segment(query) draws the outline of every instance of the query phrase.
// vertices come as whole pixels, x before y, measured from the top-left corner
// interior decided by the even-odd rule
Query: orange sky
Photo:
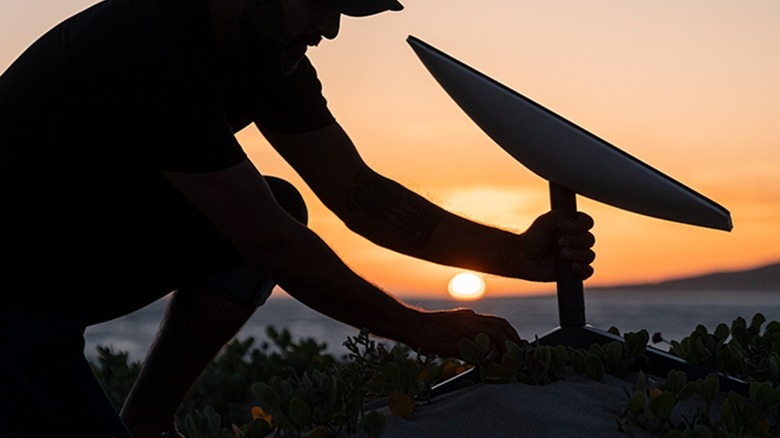
[[[404,41],[411,34],[431,44],[558,113],[731,210],[734,228],[731,234],[643,217],[581,198],[578,205],[596,219],[597,251],[596,274],[585,286],[660,279],[714,270],[737,269],[780,260],[780,122],[780,2],[773,0],[738,2],[720,0],[674,1],[525,1],[405,0],[406,11],[367,18],[344,18],[340,37],[309,51],[322,79],[330,107],[370,165],[448,209],[483,222],[520,231],[548,208],[546,183],[508,156],[472,123],[434,81]],[[299,183],[311,209],[311,225],[356,271],[399,296],[445,296],[448,279],[458,271],[381,250],[351,233]],[[4,70],[33,39],[63,18],[91,4],[95,0],[5,0],[0,7],[0,70]],[[301,181],[252,127],[238,134],[248,153],[262,172]],[[552,290],[551,286],[493,277],[487,279],[487,296]]]

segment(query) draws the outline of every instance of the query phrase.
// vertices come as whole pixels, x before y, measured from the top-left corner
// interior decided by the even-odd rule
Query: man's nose
[[[328,8],[320,17],[317,23],[317,32],[325,38],[330,40],[335,39],[339,32],[341,15],[338,11]]]

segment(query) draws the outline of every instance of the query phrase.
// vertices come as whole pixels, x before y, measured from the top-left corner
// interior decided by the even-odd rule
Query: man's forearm
[[[339,216],[350,229],[383,247],[418,258],[441,264],[465,268],[508,277],[527,278],[527,266],[522,266],[529,257],[525,238],[509,231],[479,224],[448,212],[395,182],[376,173],[361,159],[350,139],[339,125],[335,123],[323,129],[299,135],[281,135],[266,133],[268,139],[303,178],[327,207]]]
[[[518,235],[492,227],[482,225],[447,212],[419,195],[388,179],[363,168],[355,177],[353,186],[347,193],[345,221],[348,227],[381,246],[415,257],[438,263],[506,276],[517,276],[519,271],[521,243]]]
[[[357,328],[368,328],[373,334],[409,344],[413,343],[422,325],[420,310],[408,306],[354,272],[315,234],[307,228],[301,227],[290,233],[287,245],[271,254],[270,266],[266,265],[267,272],[277,272],[277,283],[289,294],[309,307],[330,317]]]

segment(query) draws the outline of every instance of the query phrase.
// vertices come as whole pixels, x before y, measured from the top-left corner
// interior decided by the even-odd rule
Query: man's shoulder
[[[211,33],[205,3],[191,0],[105,0],[62,22],[59,34],[70,53],[86,52],[92,57],[108,56],[137,47],[148,51],[167,50],[173,47],[185,49],[208,43]]]

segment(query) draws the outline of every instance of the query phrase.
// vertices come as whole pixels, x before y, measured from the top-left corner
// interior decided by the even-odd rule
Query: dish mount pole
[[[556,267],[556,279],[559,315],[560,327],[584,327],[586,324],[583,281],[571,271],[567,263],[558,259]],[[566,218],[577,218],[576,193],[554,182],[550,181],[549,186],[550,202],[552,210],[558,210]]]
[[[556,287],[560,326],[539,339],[540,344],[553,345],[561,344],[584,349],[595,343],[605,344],[613,341],[624,342],[622,337],[594,328],[586,323],[583,280],[572,272],[567,261],[558,260],[556,266]],[[684,371],[690,379],[704,378],[710,371],[691,364],[664,351],[648,346],[645,354],[646,358],[638,368],[664,377],[668,371],[674,369]],[[576,192],[549,180],[549,191],[551,208],[562,213],[564,218],[577,218]],[[748,386],[745,382],[719,374],[722,391],[732,390],[742,394],[747,394]]]

